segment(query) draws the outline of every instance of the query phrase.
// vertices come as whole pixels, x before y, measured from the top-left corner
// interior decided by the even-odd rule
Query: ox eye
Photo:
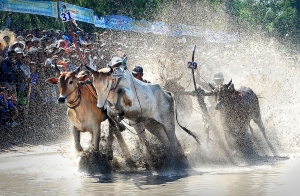
[[[73,82],[74,81],[69,81],[69,84],[72,84]]]

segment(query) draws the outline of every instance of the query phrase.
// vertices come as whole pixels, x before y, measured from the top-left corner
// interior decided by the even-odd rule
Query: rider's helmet
[[[123,60],[122,58],[115,56],[116,57],[112,57],[112,58],[108,65],[112,67],[118,66],[118,65],[122,64]]]
[[[223,84],[224,80],[223,74],[220,72],[219,72],[215,74],[214,77],[214,81],[217,86],[218,84],[218,86]]]
[[[137,65],[133,68],[132,73],[135,74],[143,74],[143,68],[141,66]]]

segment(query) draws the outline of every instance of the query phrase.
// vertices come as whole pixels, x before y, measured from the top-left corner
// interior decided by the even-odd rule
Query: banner
[[[106,26],[105,17],[101,17],[99,18],[96,14],[94,17],[94,23],[95,27],[106,28]]]
[[[57,2],[45,1],[38,1],[10,0],[0,0],[0,10],[5,11],[16,12],[33,14],[42,15],[58,18]]]
[[[181,24],[174,24],[170,25],[163,22],[156,21],[150,22],[143,20],[136,20],[126,16],[116,15],[112,15],[99,17],[94,14],[93,10],[62,2],[61,1],[57,2],[33,0],[0,0],[0,10],[5,11],[25,13],[49,16],[62,19],[62,22],[72,21],[77,27],[76,20],[93,24],[97,27],[123,31],[131,31],[141,33],[152,33],[157,35],[176,36],[191,36],[204,38],[206,43],[222,43],[237,42],[239,39],[237,34],[228,34],[224,32],[216,32],[204,29],[198,26],[192,26]]]
[[[70,12],[68,13],[72,13],[72,18],[76,20],[76,21],[80,21],[89,23],[94,24],[94,15],[93,10],[85,8],[70,4],[59,1],[58,5],[59,9],[59,16],[63,13]]]
[[[149,22],[144,20],[140,20],[138,21],[133,21],[132,25],[131,30],[135,32],[145,33],[149,33],[153,31],[151,29],[152,23]]]
[[[126,16],[115,15],[111,15],[109,16],[105,16],[105,24],[106,28],[112,29],[114,30],[129,31],[131,30],[131,26],[133,19]]]
[[[169,35],[171,34],[170,31],[169,25],[162,22],[160,22],[154,21],[151,26],[151,31],[153,34],[162,35]]]

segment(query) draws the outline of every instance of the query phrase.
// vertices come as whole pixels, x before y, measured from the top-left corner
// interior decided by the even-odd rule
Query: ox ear
[[[51,78],[49,78],[45,80],[46,83],[53,84],[58,84],[58,79],[57,79],[53,77]]]

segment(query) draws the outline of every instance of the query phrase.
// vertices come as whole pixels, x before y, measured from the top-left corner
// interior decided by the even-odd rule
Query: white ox
[[[108,114],[116,123],[121,129],[124,129],[118,118],[120,114],[125,118],[135,123],[139,123],[138,126],[133,126],[138,134],[143,132],[144,127],[151,133],[157,137],[167,149],[169,156],[180,157],[184,154],[175,133],[175,109],[174,96],[169,92],[163,89],[157,84],[145,83],[135,78],[126,68],[127,67],[122,65],[117,68],[117,72],[121,70],[123,74],[113,74],[113,68],[104,68],[97,71],[90,69],[92,68],[87,67],[92,73],[93,79],[93,83],[97,92],[98,99],[97,102],[97,107],[102,108],[107,107]],[[182,127],[186,132],[195,138],[198,143],[200,142],[195,135],[184,127]],[[146,138],[141,138],[140,134],[139,135],[142,141]]]

